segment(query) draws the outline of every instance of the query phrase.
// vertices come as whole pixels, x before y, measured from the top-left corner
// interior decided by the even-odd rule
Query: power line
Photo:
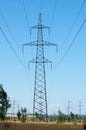
[[[27,13],[25,4],[24,0],[23,0],[23,4],[24,10],[25,15],[28,28],[29,30],[29,23]]]
[[[31,77],[29,72],[29,78],[28,80],[28,74],[27,67],[25,61],[24,53],[22,52],[24,64],[25,66],[26,78],[28,86],[29,84],[29,80],[31,81]],[[29,70],[29,69],[28,68],[28,70]]]
[[[1,27],[0,28],[0,29],[5,38],[11,49],[17,58],[19,62],[23,65],[24,68],[26,73],[26,79],[28,84],[27,68],[25,64],[25,59],[22,60],[24,60],[24,64],[23,62],[17,54],[15,50],[12,46],[5,33]],[[21,50],[20,45],[19,47],[18,43],[15,38],[10,28],[9,27],[5,17],[4,16],[1,10],[0,9],[0,14],[3,20],[11,35],[18,48]],[[29,29],[29,24],[27,14],[24,0],[23,1],[24,10],[25,14],[28,27]]]
[[[51,22],[51,26],[52,26],[54,19],[55,13],[57,2],[57,0],[55,0],[53,12]]]
[[[10,47],[13,52],[17,58],[18,60],[23,66],[25,69],[25,66],[21,59],[19,57],[16,52],[12,46],[5,33],[1,27],[0,25],[0,29],[2,33]]]
[[[26,67],[25,63],[23,63],[19,57],[14,49],[8,39],[1,27],[0,28],[0,29],[4,36],[10,47],[15,55],[19,61],[23,66],[25,68],[26,74],[26,80],[28,76],[27,75]],[[4,21],[4,22],[8,29],[14,41],[19,49],[21,50],[21,49],[16,40],[12,32],[9,27],[5,18],[1,10],[0,9],[0,14],[2,17]]]
[[[12,32],[7,23],[6,19],[3,14],[1,10],[0,9],[0,14],[3,20],[9,31],[14,41],[19,49],[21,49],[16,40]]]
[[[25,4],[25,1],[23,0],[23,6],[26,19],[26,22],[29,30],[29,24],[28,17]],[[23,58],[25,66],[26,75],[27,83],[29,84],[28,76],[27,72],[28,74],[27,69],[25,61],[25,58],[23,53],[22,51],[23,57]],[[29,78],[31,82],[31,77],[29,72]]]
[[[65,43],[63,44],[62,45],[60,48],[60,50],[63,46],[66,42],[72,31],[74,27],[74,26],[76,23],[81,12],[85,4],[86,0],[83,0],[83,1],[77,14],[72,25],[69,30],[65,38],[63,43]]]
[[[80,27],[73,40],[70,45],[61,59],[59,63],[60,64],[63,60],[71,48],[79,34],[82,28],[86,21],[86,18],[82,23]]]

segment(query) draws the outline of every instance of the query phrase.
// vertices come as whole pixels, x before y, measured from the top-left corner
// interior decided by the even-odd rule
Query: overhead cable
[[[74,27],[74,26],[76,23],[81,12],[85,4],[86,0],[83,0],[83,1],[77,14],[72,25],[69,30],[66,36],[60,49],[62,48],[62,47],[66,42],[72,31]]]
[[[55,0],[53,11],[52,16],[51,22],[51,26],[52,26],[54,19],[55,13],[57,2],[57,0]]]
[[[3,20],[9,31],[14,41],[19,49],[21,49],[16,40],[12,32],[7,23],[6,19],[3,14],[1,10],[0,9],[0,14]]]
[[[12,46],[5,33],[1,27],[0,28],[0,29],[8,44],[15,55],[18,60],[23,66],[25,69],[25,65],[24,64],[17,54],[15,50]]]
[[[27,13],[25,4],[24,0],[23,0],[23,4],[24,10],[25,15],[28,28],[29,30],[29,23]]]
[[[58,64],[60,64],[63,60],[71,48],[79,34],[82,28],[86,21],[86,18],[82,23],[80,27],[73,40],[68,48],[63,56]]]

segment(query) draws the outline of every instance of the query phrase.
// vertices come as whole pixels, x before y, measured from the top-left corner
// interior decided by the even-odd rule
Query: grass
[[[18,123],[12,122],[4,122],[6,123],[2,122],[4,123],[0,123],[0,130],[83,130],[83,125],[79,124],[78,125],[70,124],[58,124],[54,123],[50,122],[52,123],[48,122],[49,123],[41,122],[33,122],[29,123],[31,122],[27,123],[20,123],[16,122]]]

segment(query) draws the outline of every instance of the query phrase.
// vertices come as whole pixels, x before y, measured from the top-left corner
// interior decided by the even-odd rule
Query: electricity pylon
[[[82,103],[83,102],[79,101],[79,116],[81,116],[81,115]]]
[[[47,120],[48,118],[47,103],[47,99],[46,84],[45,67],[45,63],[51,63],[51,61],[50,61],[44,57],[44,46],[57,46],[57,44],[51,43],[43,40],[43,30],[45,29],[49,29],[49,27],[42,25],[41,14],[39,14],[38,25],[37,25],[33,27],[31,27],[31,31],[33,29],[37,29],[37,41],[24,44],[22,45],[25,46],[36,46],[36,57],[30,61],[28,62],[31,63],[35,63],[35,75],[34,90],[33,108],[33,118],[35,118],[36,113],[37,115],[38,116],[40,120]]]

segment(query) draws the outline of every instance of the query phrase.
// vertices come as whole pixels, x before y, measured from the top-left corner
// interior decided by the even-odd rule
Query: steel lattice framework
[[[51,61],[50,61],[44,57],[44,46],[57,46],[57,44],[51,43],[43,40],[43,30],[45,29],[49,29],[49,27],[42,25],[41,14],[39,14],[38,25],[37,25],[33,27],[31,27],[31,31],[33,29],[37,29],[37,41],[24,44],[22,45],[25,46],[36,46],[36,56],[34,60],[33,58],[30,62],[29,60],[29,63],[35,63],[35,75],[34,90],[33,108],[33,115],[34,119],[36,114],[37,114],[40,120],[47,120],[48,118],[47,103],[47,99],[46,84],[45,69],[45,63],[51,63]]]

